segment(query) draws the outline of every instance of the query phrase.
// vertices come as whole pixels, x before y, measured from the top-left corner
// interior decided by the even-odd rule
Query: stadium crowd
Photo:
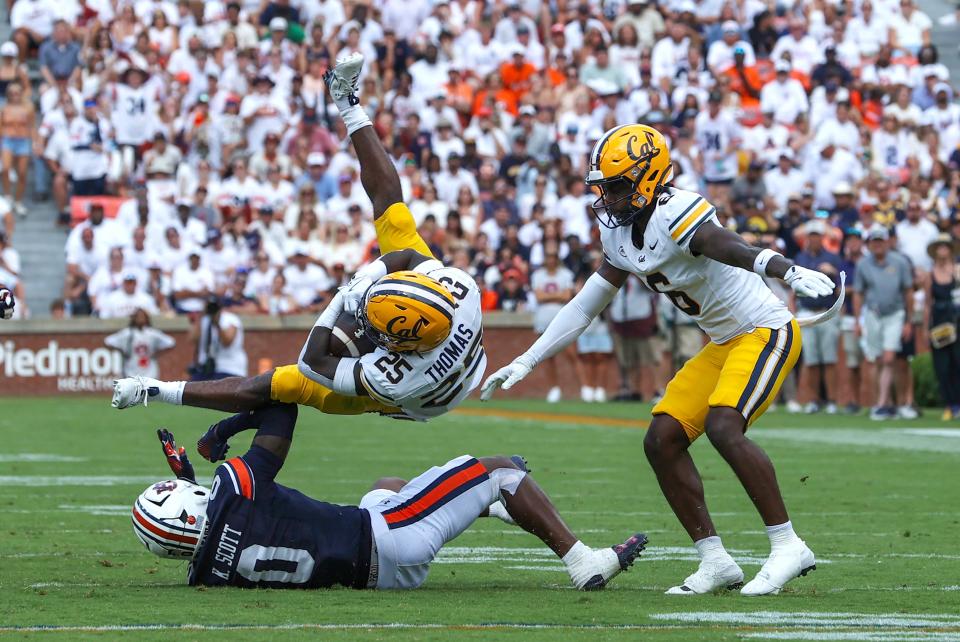
[[[438,256],[474,274],[483,289],[485,310],[535,311],[535,324],[545,325],[600,260],[591,196],[584,186],[587,153],[606,130],[620,123],[642,122],[661,129],[671,143],[677,187],[704,192],[716,206],[720,222],[808,267],[847,277],[848,299],[843,321],[804,333],[803,398],[806,411],[834,410],[838,358],[856,375],[863,358],[877,361],[880,389],[898,377],[915,328],[955,321],[956,301],[936,312],[934,301],[958,297],[954,240],[960,237],[960,105],[929,35],[933,21],[909,0],[770,2],[755,0],[482,1],[478,0],[246,0],[235,2],[184,0],[15,0],[11,12],[12,40],[0,46],[0,83],[5,237],[0,236],[0,281],[19,286],[15,226],[29,181],[36,193],[53,197],[64,225],[71,222],[71,196],[81,213],[66,242],[67,274],[63,297],[67,315],[128,316],[139,307],[153,314],[199,314],[211,294],[232,312],[280,315],[317,311],[358,266],[376,255],[370,203],[359,183],[358,165],[335,107],[325,95],[322,74],[340,55],[360,50],[366,57],[360,97],[401,174],[404,193],[423,235]],[[703,335],[666,299],[631,278],[606,317],[582,337],[573,360],[582,382],[597,381],[598,355],[615,351],[622,375],[621,398],[653,395],[667,374],[649,375],[657,363],[667,370],[699,350]],[[833,300],[789,300],[800,315],[826,309]],[[938,370],[960,372],[955,340]],[[910,408],[912,398],[889,400],[881,389],[877,406]],[[949,403],[960,416],[960,382],[948,382]],[[584,399],[605,399],[604,389],[583,386]],[[107,195],[124,199],[116,208],[94,197]],[[787,406],[802,409],[792,392]],[[28,63],[40,71],[32,83]]]

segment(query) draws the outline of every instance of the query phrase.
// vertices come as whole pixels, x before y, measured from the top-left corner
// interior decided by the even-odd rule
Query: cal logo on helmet
[[[369,287],[357,312],[358,322],[368,336],[376,345],[391,351],[411,351],[424,352],[434,349],[444,341],[449,334],[456,305],[452,295],[442,284],[428,276],[414,271],[400,271],[386,275]]]
[[[653,202],[659,192],[673,177],[669,150],[664,136],[654,128],[645,125],[634,124],[616,127],[606,132],[596,144],[590,156],[590,164],[586,182],[598,195],[592,209],[602,225],[612,228],[631,224],[645,207]]]

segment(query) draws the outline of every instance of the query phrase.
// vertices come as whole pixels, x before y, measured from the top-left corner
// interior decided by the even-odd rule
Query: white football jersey
[[[125,84],[117,84],[114,89],[113,108],[111,115],[111,120],[115,130],[116,141],[120,144],[140,145],[146,142],[154,133],[153,127],[158,109],[156,101],[156,89],[150,85],[144,85],[135,89]]]
[[[788,309],[771,291],[757,274],[692,253],[689,244],[695,230],[702,224],[719,225],[714,208],[706,199],[696,193],[669,187],[660,196],[644,233],[643,247],[637,248],[632,241],[632,225],[613,229],[601,228],[601,239],[606,259],[612,266],[639,276],[651,290],[666,294],[676,307],[693,318],[714,343],[721,343],[759,327],[778,328],[789,322],[792,316]]]
[[[449,289],[456,303],[449,336],[439,347],[422,354],[411,352],[391,352],[380,348],[360,358],[361,380],[371,396],[383,403],[400,407],[412,419],[424,420],[444,414],[461,403],[481,382],[486,366],[486,357],[482,345],[482,319],[479,290],[473,278],[460,269],[444,266],[437,260],[428,260],[413,269],[432,277]]]

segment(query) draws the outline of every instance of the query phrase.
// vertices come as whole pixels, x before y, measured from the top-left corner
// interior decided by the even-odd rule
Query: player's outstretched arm
[[[361,182],[374,207],[374,221],[378,218],[392,205],[402,201],[402,192],[399,177],[394,166],[382,145],[367,114],[359,103],[358,92],[358,78],[364,62],[363,54],[354,53],[337,60],[336,66],[327,71],[324,78],[328,91],[339,111],[355,148],[361,169]]]
[[[760,249],[747,244],[741,236],[721,226],[707,223],[699,226],[690,241],[690,248],[693,252],[725,264],[756,272],[762,276],[770,276],[784,280],[798,295],[814,297],[831,295],[834,291],[835,285],[831,278],[817,271],[797,266],[793,262],[772,249]]]
[[[228,441],[239,432],[251,429],[257,429],[252,445],[261,447],[277,457],[282,465],[289,451],[298,414],[297,404],[275,404],[258,410],[236,414],[212,425],[197,443],[198,452],[209,461],[214,462],[223,460],[229,448]]]
[[[529,374],[536,365],[557,353],[575,341],[580,334],[587,328],[595,317],[608,305],[627,278],[627,273],[605,262],[586,282],[580,292],[562,308],[544,332],[527,351],[519,356],[511,363],[497,371],[486,379],[481,389],[481,399],[485,401],[490,399],[498,388],[509,389]]]

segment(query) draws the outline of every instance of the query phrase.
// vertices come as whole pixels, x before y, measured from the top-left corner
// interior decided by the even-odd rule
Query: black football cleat
[[[586,591],[602,590],[611,580],[622,572],[628,570],[634,563],[646,546],[648,539],[644,533],[637,533],[621,544],[614,546],[607,550],[613,552],[613,556],[604,555],[605,559],[601,563],[607,568],[602,568],[598,574],[592,576],[580,589]],[[607,551],[597,551],[601,555]]]

